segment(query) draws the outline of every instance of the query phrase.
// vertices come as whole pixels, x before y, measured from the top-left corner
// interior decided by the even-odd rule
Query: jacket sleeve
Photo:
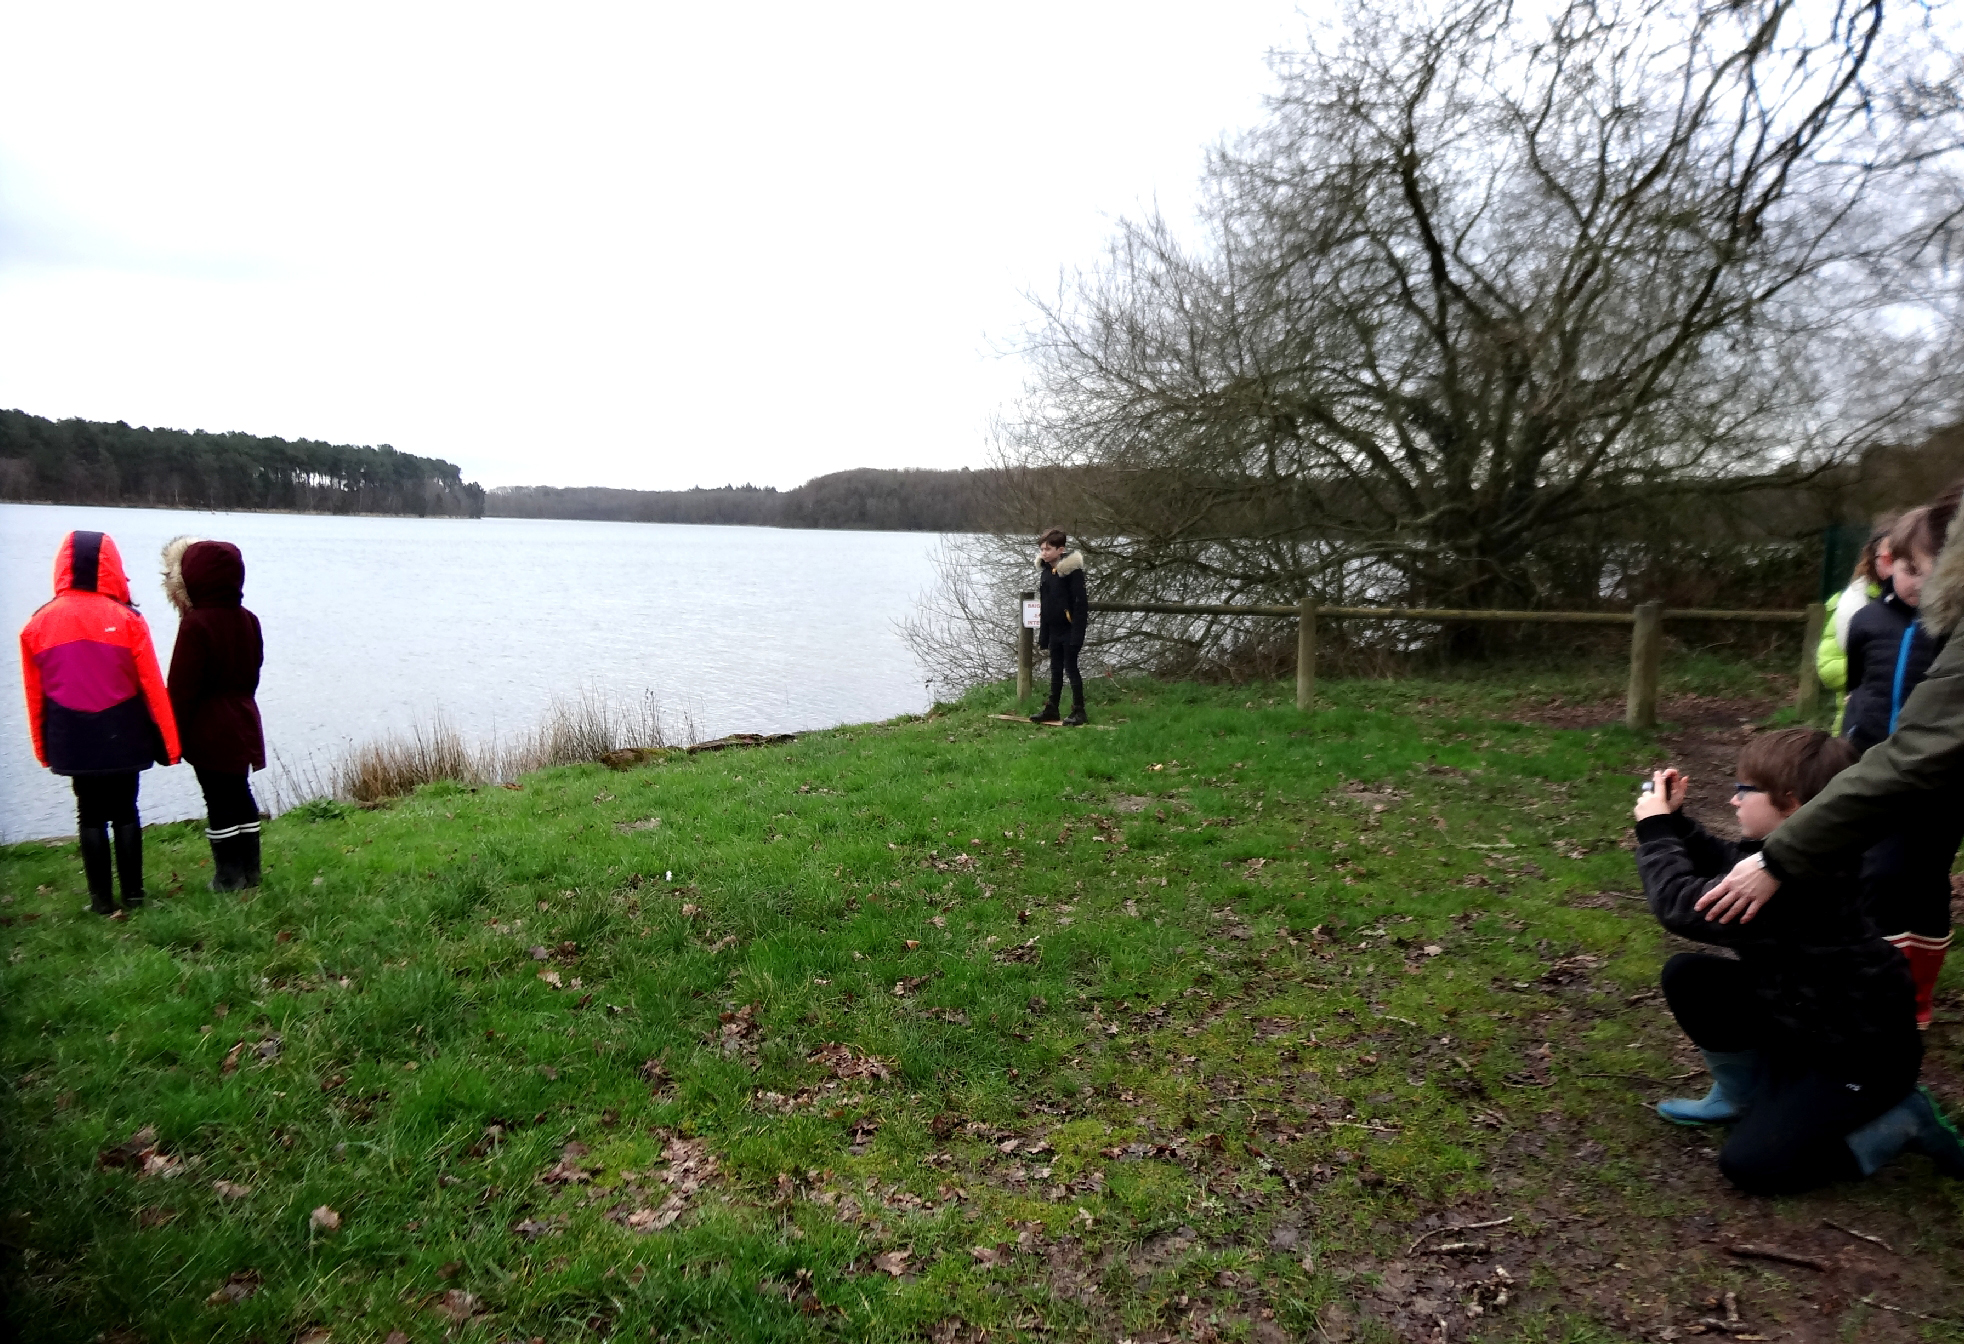
[[[184,724],[191,720],[196,705],[201,698],[208,653],[207,642],[203,629],[192,621],[180,621],[173,648],[167,682],[169,698],[175,721]]]
[[[1636,859],[1648,906],[1665,930],[1705,943],[1736,944],[1760,941],[1761,931],[1748,925],[1715,923],[1694,908],[1696,903],[1724,874],[1738,857],[1739,848],[1718,839],[1679,814],[1644,819],[1636,825],[1638,844]]]
[[[1847,688],[1848,657],[1836,636],[1835,611],[1846,593],[1835,593],[1827,605],[1827,619],[1824,623],[1823,633],[1816,649],[1815,663],[1819,681],[1824,688],[1839,693]]]
[[[28,630],[23,630],[20,637],[23,681],[29,727],[36,760],[45,768],[49,764],[44,746],[42,717],[43,707],[43,696],[38,666],[31,649]]]
[[[1824,877],[1837,856],[1867,848],[1888,832],[1904,804],[1921,796],[1964,786],[1964,639],[1954,634],[1905,702],[1895,732],[1872,748],[1769,836],[1764,852],[1768,870],[1781,879]]]
[[[1084,571],[1080,569],[1069,577],[1067,592],[1067,610],[1071,624],[1071,638],[1073,643],[1081,645],[1085,637],[1089,619],[1087,586]]]
[[[176,722],[165,680],[160,668],[147,624],[139,614],[131,612],[131,651],[136,663],[139,680],[147,707],[161,735],[165,758],[161,764],[174,765],[180,761],[180,745]]]

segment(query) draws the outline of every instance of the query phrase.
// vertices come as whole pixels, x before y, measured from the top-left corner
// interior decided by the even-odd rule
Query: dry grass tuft
[[[426,784],[445,780],[471,786],[506,782],[526,773],[554,766],[595,762],[610,753],[637,748],[660,749],[689,743],[695,738],[694,724],[685,714],[679,733],[672,728],[652,691],[625,705],[599,692],[587,691],[575,699],[555,701],[538,727],[508,742],[474,747],[445,718],[354,748],[330,767],[323,782],[316,776],[311,791],[355,803],[372,803],[403,796]]]

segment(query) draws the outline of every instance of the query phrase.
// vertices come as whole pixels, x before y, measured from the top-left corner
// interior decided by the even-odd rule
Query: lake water
[[[931,583],[935,535],[508,519],[469,520],[228,513],[0,504],[0,625],[14,632],[51,596],[52,558],[63,534],[79,528],[105,531],[115,539],[166,670],[177,618],[161,591],[159,548],[184,533],[238,543],[247,561],[246,604],[262,621],[267,656],[259,697],[273,768],[253,778],[263,806],[295,796],[348,746],[445,717],[474,742],[528,731],[555,700],[593,691],[626,702],[652,691],[677,724],[686,712],[700,735],[807,729],[923,711],[931,699],[921,670],[895,629]],[[17,660],[8,658],[10,688],[0,697],[0,841],[74,833],[72,793],[33,759]],[[140,802],[146,822],[202,817],[204,807],[189,766],[145,771]]]

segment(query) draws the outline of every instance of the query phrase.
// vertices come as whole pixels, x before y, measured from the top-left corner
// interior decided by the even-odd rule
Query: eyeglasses
[[[1745,783],[1735,782],[1733,794],[1735,800],[1741,799],[1750,794],[1764,792],[1763,788]]]

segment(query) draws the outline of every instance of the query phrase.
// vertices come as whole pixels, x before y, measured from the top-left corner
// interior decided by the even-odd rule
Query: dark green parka
[[[1924,678],[1905,699],[1894,733],[1873,747],[1768,837],[1762,856],[1769,872],[1783,881],[1819,879],[1828,875],[1852,853],[1866,849],[1898,827],[1906,810],[1931,809],[1953,812],[1964,808],[1964,638],[1957,638],[1957,628],[1964,615],[1964,528],[1953,523],[1937,564],[1921,595],[1921,619],[1932,635],[1945,639]]]

